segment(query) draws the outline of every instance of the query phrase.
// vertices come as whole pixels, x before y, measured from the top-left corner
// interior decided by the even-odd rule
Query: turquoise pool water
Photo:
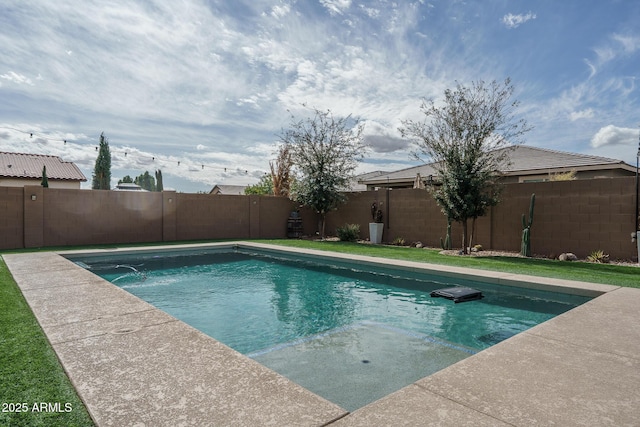
[[[498,286],[388,269],[345,264],[328,265],[321,261],[297,260],[289,256],[243,250],[207,251],[71,258],[95,273],[240,352],[277,371],[322,396],[349,410],[353,410],[587,301],[586,297]],[[483,291],[483,300],[455,304],[447,299],[429,297],[432,290],[457,285],[469,286]]]

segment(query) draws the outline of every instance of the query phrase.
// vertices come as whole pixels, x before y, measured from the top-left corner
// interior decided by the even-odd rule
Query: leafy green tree
[[[265,174],[260,180],[257,184],[251,185],[245,188],[244,193],[246,195],[274,195],[273,186],[273,181],[271,175]]]
[[[502,84],[494,81],[486,85],[483,81],[474,82],[469,88],[458,83],[455,90],[445,89],[443,104],[436,104],[433,100],[422,102],[421,111],[425,117],[424,121],[404,120],[401,133],[415,142],[419,149],[412,154],[419,160],[423,154],[433,161],[441,182],[433,191],[435,199],[448,219],[461,223],[463,228],[463,250],[466,254],[471,241],[468,231],[468,218],[473,220],[472,230],[478,217],[484,215],[489,207],[498,204],[500,189],[497,173],[509,163],[508,146],[521,142],[522,136],[531,129],[524,119],[516,118],[514,112],[519,103],[511,100],[514,90],[509,78]]]
[[[323,111],[313,108],[313,117],[297,120],[292,115],[290,128],[283,131],[280,137],[282,141],[291,151],[292,163],[299,176],[291,190],[291,197],[296,201],[316,211],[320,216],[320,236],[324,239],[326,214],[344,202],[346,198],[342,190],[348,186],[349,181],[353,176],[358,163],[364,157],[365,147],[362,135],[364,125],[350,116],[337,118],[329,110]]]
[[[163,191],[163,183],[162,174],[161,170],[157,170],[155,173],[156,179],[156,191],[161,192]]]
[[[99,150],[94,169],[92,184],[92,189],[103,189],[110,190],[111,170],[111,155],[107,138],[101,132],[100,139]]]
[[[134,183],[138,185],[142,188],[148,191],[156,191],[156,185],[154,177],[150,175],[149,171],[145,171],[145,172],[134,179]]]
[[[125,183],[134,183],[133,178],[132,178],[128,175],[127,175],[118,181],[118,184]]]
[[[49,187],[47,174],[46,169],[46,165],[43,165],[42,176],[41,186],[45,188],[47,188]]]

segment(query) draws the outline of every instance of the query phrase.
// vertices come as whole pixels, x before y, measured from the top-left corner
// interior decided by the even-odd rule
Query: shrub
[[[608,263],[609,261],[609,255],[604,253],[602,250],[596,250],[591,253],[587,258],[588,262],[599,263]]]
[[[346,224],[343,226],[337,228],[336,233],[340,241],[344,241],[353,242],[359,239],[360,228],[359,224]]]
[[[404,238],[400,237],[397,237],[393,240],[392,245],[401,246],[405,246],[406,244],[406,242]]]

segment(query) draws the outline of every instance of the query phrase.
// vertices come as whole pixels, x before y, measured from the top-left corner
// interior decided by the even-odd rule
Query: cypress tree
[[[41,186],[45,188],[47,188],[49,187],[47,174],[46,169],[46,165],[43,165],[42,177]]]
[[[155,173],[156,179],[156,191],[161,192],[163,191],[163,185],[162,174],[161,170],[157,170]]]
[[[103,189],[110,190],[111,170],[111,155],[108,143],[108,139],[101,132],[100,139],[99,152],[96,161],[93,176],[92,189]]]

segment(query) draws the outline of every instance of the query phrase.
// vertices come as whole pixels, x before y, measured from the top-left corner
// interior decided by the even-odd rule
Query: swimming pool
[[[323,261],[249,249],[221,250],[201,250],[175,253],[157,252],[134,255],[85,256],[69,258],[135,295],[347,409],[353,410],[477,352],[587,301],[587,297],[500,286],[386,268],[334,262],[330,265]],[[481,289],[486,297],[481,300],[458,304],[428,295],[433,289],[463,285]]]

